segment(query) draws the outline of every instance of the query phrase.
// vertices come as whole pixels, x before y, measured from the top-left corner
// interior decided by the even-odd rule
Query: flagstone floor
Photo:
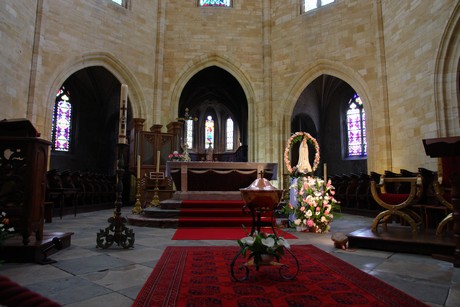
[[[71,241],[71,246],[50,256],[57,263],[45,265],[26,263],[0,263],[0,274],[8,277],[14,281],[65,306],[131,306],[139,291],[150,274],[166,246],[171,245],[207,246],[214,245],[237,245],[236,241],[171,241],[175,229],[165,229],[129,226],[135,233],[134,248],[126,250],[115,245],[106,249],[96,248],[96,233],[108,226],[107,218],[113,215],[113,210],[104,210],[97,212],[63,216],[62,220],[55,217],[52,223],[45,224],[45,232],[74,232]],[[339,250],[334,247],[330,237],[333,232],[349,233],[355,230],[370,226],[372,218],[344,214],[331,224],[332,229],[330,234],[295,233],[298,239],[289,240],[291,244],[312,244],[324,250],[418,299],[432,306],[460,306],[460,269],[453,267],[451,263],[440,261],[427,256],[360,249]],[[123,208],[123,215],[129,214],[132,208]]]

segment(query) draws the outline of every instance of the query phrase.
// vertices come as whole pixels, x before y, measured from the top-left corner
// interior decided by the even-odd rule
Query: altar
[[[194,191],[239,191],[240,188],[246,188],[256,179],[262,171],[264,179],[271,180],[277,180],[278,163],[226,162],[184,162],[168,161],[166,164],[166,176],[170,176],[173,180],[177,191],[183,192]]]

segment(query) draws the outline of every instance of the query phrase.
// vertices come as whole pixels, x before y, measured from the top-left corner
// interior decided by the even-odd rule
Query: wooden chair
[[[438,225],[436,229],[436,235],[441,237],[444,232],[445,234],[446,226],[453,221],[454,218],[453,215],[452,192],[452,188],[451,175],[455,170],[452,169],[452,165],[456,166],[457,170],[456,170],[459,174],[460,164],[460,159],[453,157],[442,157],[442,182],[440,183],[436,177],[433,181],[433,185],[435,194],[441,205],[445,207],[448,211],[448,213],[442,221]]]
[[[370,183],[371,177],[365,173],[361,173],[358,181],[358,185],[356,189],[356,196],[357,208],[362,209],[370,209],[369,200],[369,196],[371,196],[370,191]]]
[[[447,208],[441,204],[436,196],[434,187],[434,183],[437,182],[437,172],[433,171],[423,168],[419,168],[418,172],[422,178],[423,192],[422,196],[418,204],[414,205],[414,206],[419,208],[422,214],[425,229],[435,229],[438,224],[440,220],[442,220],[447,213]]]
[[[387,229],[388,222],[392,221],[392,217],[398,217],[403,221],[407,222],[410,226],[414,235],[418,232],[418,228],[422,223],[422,219],[419,214],[414,211],[410,206],[418,201],[422,195],[423,189],[420,177],[403,177],[397,176],[385,177],[385,174],[379,184],[372,180],[371,183],[371,192],[374,199],[380,206],[386,209],[377,215],[372,224],[371,228],[373,232],[377,232],[378,225],[382,225],[384,229]],[[409,193],[397,193],[397,187],[408,185],[410,186]],[[387,184],[389,188],[385,188]]]
[[[349,208],[354,207],[358,207],[357,202],[357,195],[356,197],[357,190],[359,183],[359,176],[356,174],[351,173],[349,176],[350,179],[347,186],[345,190],[345,196],[347,205]]]

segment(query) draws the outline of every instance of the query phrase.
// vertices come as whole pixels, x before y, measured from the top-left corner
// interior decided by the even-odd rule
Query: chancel
[[[140,305],[159,295],[173,305],[205,305],[212,302],[246,305],[331,304],[353,298],[351,303],[372,304],[460,306],[460,295],[455,285],[460,263],[460,228],[458,139],[460,135],[460,3],[454,0],[422,1],[293,0],[289,1],[194,0],[96,0],[78,1],[18,0],[0,2],[2,48],[0,60],[2,86],[0,116],[0,257],[0,274],[21,287],[61,305],[105,306],[116,302],[122,306]],[[283,194],[275,208],[259,214],[263,226],[255,235],[253,217],[240,192],[259,179]],[[288,258],[287,245],[300,261],[295,292],[281,287],[274,265],[297,265]],[[236,266],[249,271],[248,280],[235,281],[229,273],[233,255],[223,254],[224,250],[247,257]],[[267,277],[274,288],[263,288],[269,293],[277,293],[277,298],[261,293],[244,294],[253,277],[264,287]],[[334,271],[334,283],[318,282],[321,276],[305,274],[313,263],[323,266],[323,277]],[[347,294],[318,295],[331,287],[349,286],[350,279],[356,282]],[[258,255],[255,243],[272,257]],[[62,249],[53,248],[54,237],[62,243]],[[265,264],[254,273],[253,261]],[[5,298],[0,294],[0,306],[12,303]],[[194,275],[199,270],[217,274]]]

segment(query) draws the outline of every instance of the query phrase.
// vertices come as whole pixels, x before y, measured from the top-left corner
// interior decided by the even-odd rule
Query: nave
[[[0,265],[0,274],[8,277],[14,281],[65,306],[131,306],[164,250],[168,246],[237,246],[236,241],[230,240],[183,241],[171,240],[176,229],[147,228],[128,225],[135,233],[134,249],[124,249],[115,245],[107,249],[96,248],[96,232],[108,226],[107,219],[113,215],[113,209],[93,212],[65,215],[61,219],[55,218],[52,223],[45,224],[45,232],[74,232],[70,247],[57,252],[48,257],[58,262],[53,264],[43,265],[28,263],[4,263]],[[428,256],[361,249],[335,249],[330,235],[335,232],[349,233],[355,230],[371,226],[372,218],[346,214],[342,214],[340,218],[336,218],[331,225],[331,232],[323,234],[296,232],[297,239],[289,240],[291,244],[311,244],[374,276],[431,306],[460,306],[460,270],[454,268],[452,264],[434,259]],[[122,207],[123,216],[130,214],[132,208]]]

